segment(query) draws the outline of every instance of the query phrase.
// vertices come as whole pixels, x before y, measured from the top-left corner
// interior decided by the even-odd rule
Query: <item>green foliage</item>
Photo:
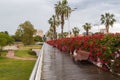
[[[101,24],[105,24],[107,34],[108,32],[109,34],[109,26],[113,26],[114,22],[116,22],[116,21],[113,14],[107,13],[106,13],[103,15],[102,13],[101,17],[100,21],[101,19]]]
[[[12,44],[14,41],[14,39],[12,37],[5,33],[1,32],[0,33],[0,50],[2,50],[2,47],[8,45]],[[0,55],[1,55],[1,54],[0,53]]]
[[[58,35],[58,39],[61,38],[62,38],[62,34],[60,32]]]
[[[112,34],[108,34],[104,36],[104,37],[100,42],[102,45],[107,46],[107,49],[110,53],[114,53],[116,50],[120,49],[120,34],[114,34],[116,35]],[[107,52],[106,52],[107,54],[109,53]],[[110,51],[111,51],[112,52],[110,52]]]
[[[49,31],[47,33],[47,37],[49,37],[52,41],[54,38],[53,34],[54,35],[53,31],[53,27],[50,27]]]
[[[7,40],[4,38],[0,38],[0,45],[1,47],[7,45]]]
[[[35,36],[34,39],[35,42],[43,42],[43,40],[41,36]]]
[[[15,41],[16,42],[22,42],[22,40],[20,36],[18,35],[13,35],[11,36]]]
[[[60,19],[61,23],[61,34],[63,34],[64,25],[65,21],[66,18],[67,20],[70,15],[72,11],[72,10],[69,6],[67,0],[61,0],[63,1],[59,1],[56,5],[55,3],[55,12],[58,18]]]
[[[78,36],[79,34],[80,29],[78,27],[74,27],[72,30],[72,31],[74,35],[74,36]]]
[[[85,23],[83,26],[84,30],[86,31],[86,35],[90,34],[89,33],[89,31],[91,28],[92,27],[90,23]]]
[[[29,50],[31,51],[27,52],[31,55],[32,55],[36,56],[36,52],[34,51]]]
[[[0,33],[4,33],[8,35],[10,34],[6,31]]]
[[[22,42],[26,45],[29,45],[34,43],[34,40],[33,35],[35,34],[36,30],[35,30],[33,25],[28,21],[23,22],[25,23],[20,24],[18,29],[17,30],[15,34],[16,37],[19,41],[21,38]]]
[[[58,36],[58,38],[66,38],[69,34],[69,32],[63,32],[63,34],[59,33]]]
[[[57,37],[56,27],[59,25],[60,25],[60,21],[58,19],[56,15],[53,15],[48,21],[50,25],[50,29],[51,27],[53,31],[53,36],[55,40]]]
[[[67,37],[69,33],[67,32],[63,32],[63,38],[66,38]]]
[[[7,51],[5,50],[1,50],[3,51],[0,51],[1,56],[6,56]]]

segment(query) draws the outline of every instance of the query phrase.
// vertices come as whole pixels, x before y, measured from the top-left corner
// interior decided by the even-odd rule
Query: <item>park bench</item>
[[[73,59],[75,62],[84,60],[88,60],[89,56],[90,53],[86,51],[84,51],[80,49],[78,50],[74,50],[73,55]]]

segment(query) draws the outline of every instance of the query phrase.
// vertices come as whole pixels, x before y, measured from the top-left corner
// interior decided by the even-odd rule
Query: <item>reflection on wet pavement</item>
[[[117,75],[113,75],[109,72],[106,72],[101,70],[97,67],[92,64],[84,62],[79,64],[80,65],[76,65],[72,60],[71,57],[67,54],[65,54],[61,52],[55,48],[50,46],[46,44],[45,43],[44,57],[43,64],[42,79],[43,80],[120,80],[120,77],[116,76]]]

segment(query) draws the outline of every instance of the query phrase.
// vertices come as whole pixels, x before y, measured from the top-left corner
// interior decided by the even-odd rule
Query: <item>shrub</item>
[[[31,50],[29,52],[30,55],[36,55],[36,52]]]
[[[118,34],[97,34],[90,36],[77,37],[71,38],[66,38],[55,40],[48,41],[47,43],[56,47],[62,51],[67,52],[72,52],[77,49],[85,50],[86,51],[90,52],[89,59],[92,61],[97,62],[98,57],[99,58],[101,63],[103,64],[107,64],[112,70],[118,72],[120,69],[120,34],[116,33]],[[110,61],[113,60],[114,62],[114,63]],[[115,56],[117,55],[118,57]]]

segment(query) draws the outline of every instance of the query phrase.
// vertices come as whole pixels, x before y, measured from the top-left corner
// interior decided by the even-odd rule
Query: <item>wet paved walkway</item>
[[[72,61],[71,57],[67,54],[65,54],[61,52],[55,48],[52,47],[46,44],[45,45],[44,56],[43,65],[42,76],[42,80],[120,80],[120,77],[119,77],[115,75],[113,75],[109,72],[105,72],[99,69],[97,68],[99,67],[97,67],[92,64],[88,64],[86,63],[77,65]]]

